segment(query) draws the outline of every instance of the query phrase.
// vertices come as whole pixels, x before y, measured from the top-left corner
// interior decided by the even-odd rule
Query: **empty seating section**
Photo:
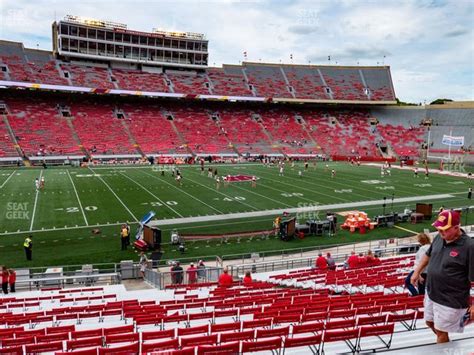
[[[364,86],[358,70],[354,69],[341,69],[328,67],[326,68],[321,68],[320,70],[327,84],[330,87],[334,100],[369,100],[364,90]]]
[[[348,67],[334,67],[245,63],[241,65],[225,65],[221,68],[209,68],[204,72],[197,73],[191,71],[186,73],[164,68],[165,74],[143,70],[125,69],[88,64],[69,63],[54,59],[51,52],[24,48],[22,43],[1,41],[0,46],[0,64],[6,67],[3,72],[3,79],[57,85],[70,85],[102,89],[119,89],[139,91],[164,92],[171,91],[165,79],[167,75],[175,93],[192,95],[201,94],[210,94],[228,96],[250,96],[284,98],[293,98],[293,93],[297,99],[336,100],[367,100],[366,87],[370,89],[369,97],[373,101],[395,101],[389,68],[381,67],[355,69]],[[326,90],[331,89],[333,98]],[[249,84],[253,86],[255,93],[251,90]]]
[[[370,90],[371,100],[376,101],[395,101],[395,94],[392,87],[391,82],[390,73],[388,69],[382,68],[372,68],[370,69],[361,69],[363,75],[365,80],[366,85]]]
[[[305,112],[300,112],[304,118],[308,127],[310,127],[310,133],[326,153],[331,155],[346,156],[353,156],[358,155],[363,158],[368,157],[381,157],[375,145],[376,136],[370,128],[368,117],[370,115],[365,111],[339,111],[317,110],[310,110]]]
[[[39,291],[0,298],[0,353],[13,352],[21,354],[44,351],[55,351],[59,354],[72,353],[90,354],[123,353],[153,353],[163,351],[191,354],[220,353],[241,353],[271,350],[296,354],[309,352],[318,353],[375,352],[379,350],[407,349],[411,346],[430,344],[435,341],[430,329],[423,326],[424,305],[423,296],[409,296],[404,287],[404,278],[413,267],[415,255],[404,255],[381,259],[381,265],[346,270],[340,263],[334,271],[309,268],[274,271],[255,275],[252,284],[244,286],[239,281],[226,288],[218,287],[216,282],[188,285],[170,285],[164,290],[126,291],[122,285]],[[457,339],[469,339],[474,331],[467,327],[464,335],[452,336]]]
[[[136,70],[131,70],[113,69],[112,74],[116,81],[119,88],[125,90],[143,91],[154,92],[169,92],[168,86],[166,84],[163,74],[156,73],[152,73],[144,72]]]
[[[67,72],[70,74],[71,80],[74,86],[93,88],[106,89],[113,89],[115,88],[114,84],[110,81],[109,73],[107,68],[91,67],[79,65],[70,64],[66,64],[62,63],[61,68],[63,72]]]
[[[162,115],[161,108],[157,106],[152,106],[144,105],[138,106],[136,105],[126,104],[122,107],[128,119],[127,124],[131,133],[140,147],[142,151],[148,154],[182,154],[187,152],[176,133],[173,129],[171,123]]]
[[[209,95],[210,93],[207,85],[209,85],[208,81],[205,75],[201,74],[182,74],[166,72],[168,77],[173,84],[174,92],[179,93],[183,93],[195,95],[198,94],[202,94]]]
[[[232,152],[227,139],[224,133],[211,118],[208,112],[201,108],[194,108],[190,107],[186,108],[178,106],[174,106],[170,111],[173,115],[174,119],[173,121],[176,127],[187,143],[189,148],[195,153],[204,153],[209,154],[224,153],[228,153]]]
[[[49,84],[56,85],[68,85],[68,81],[63,77],[62,78],[58,70],[59,65],[58,65],[57,61],[53,60],[52,56],[50,52],[44,51],[25,49],[24,51],[26,59],[28,63],[29,68],[31,69],[32,75],[30,82]]]
[[[322,287],[328,288],[333,292],[338,292],[345,291],[350,293],[363,291],[369,292],[389,290],[392,294],[395,288],[403,288],[404,284],[404,280],[414,262],[413,256],[385,258],[379,266],[366,267],[346,270],[341,268],[334,271],[327,271],[315,269],[305,269],[292,271],[286,274],[276,274],[269,277],[275,283],[283,285],[296,285],[302,287],[307,287],[313,285],[318,285]],[[364,304],[364,307],[374,306],[374,304]],[[405,292],[402,296],[406,297]]]
[[[241,154],[264,154],[272,152],[272,145],[270,141],[263,131],[260,125],[252,117],[252,112],[248,110],[219,110],[220,118],[219,123],[227,137]]]
[[[297,123],[296,119],[291,111],[281,110],[262,110],[258,112],[262,119],[265,129],[270,133],[273,138],[274,142],[278,144],[284,153],[291,154],[303,154],[316,153],[316,147],[305,131],[301,124]]]
[[[103,103],[83,101],[72,105],[71,108],[73,118],[72,121],[74,127],[84,148],[93,154],[136,154],[137,152],[124,128],[121,121],[114,116],[114,106]]]
[[[250,84],[253,85],[256,91],[256,95],[262,97],[292,97],[289,91],[281,71],[280,66],[274,65],[275,66],[257,65],[246,65],[245,70]]]
[[[14,157],[18,156],[17,152],[14,146],[14,143],[11,138],[6,125],[4,121],[2,116],[0,119],[0,157]]]
[[[283,66],[285,73],[290,85],[294,90],[297,98],[306,99],[314,99],[327,100],[331,97],[325,92],[325,86],[321,79],[319,72],[313,68],[302,66]]]
[[[19,145],[27,156],[66,155],[77,155],[82,154],[77,142],[74,139],[72,131],[67,122],[66,118],[61,117],[54,101],[42,100],[20,99],[15,99],[11,98],[6,100],[10,113],[7,117]]]
[[[421,145],[425,140],[425,128],[421,126],[406,128],[401,125],[382,124],[378,124],[377,129],[384,140],[390,144],[397,155],[414,157],[419,155]]]
[[[224,66],[222,69],[218,68],[210,68],[207,70],[208,76],[211,81],[212,85],[212,90],[213,94],[217,95],[234,96],[252,96],[252,93],[249,89],[242,72],[242,68],[238,67]]]
[[[26,63],[23,56],[22,57],[16,56],[1,56],[0,59],[3,65],[7,66],[8,70],[8,74],[11,81],[30,82],[32,74],[29,67]]]

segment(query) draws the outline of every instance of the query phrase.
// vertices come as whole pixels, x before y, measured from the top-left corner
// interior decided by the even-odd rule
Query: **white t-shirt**
[[[426,244],[422,246],[421,246],[419,250],[417,252],[415,258],[414,268],[416,269],[416,268],[420,263],[423,257],[426,253],[430,246],[430,244]],[[424,272],[426,268],[421,271],[422,272]]]

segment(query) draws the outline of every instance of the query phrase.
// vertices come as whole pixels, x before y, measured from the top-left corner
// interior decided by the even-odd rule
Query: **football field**
[[[20,258],[22,240],[28,234],[38,235],[42,242],[52,242],[47,238],[54,238],[56,247],[49,246],[50,257],[41,260],[54,260],[55,251],[61,246],[68,249],[77,247],[91,257],[99,249],[86,240],[90,238],[102,239],[106,245],[104,233],[110,237],[118,233],[119,225],[124,222],[132,223],[132,235],[138,222],[148,211],[154,211],[164,233],[163,242],[169,242],[169,229],[193,230],[193,226],[205,225],[208,233],[271,228],[272,217],[285,211],[297,216],[299,211],[315,211],[319,213],[328,211],[365,210],[371,217],[382,212],[382,203],[386,202],[386,212],[392,210],[401,211],[407,206],[413,209],[417,202],[433,203],[436,209],[441,205],[453,207],[470,205],[467,196],[469,181],[465,178],[431,174],[427,180],[421,169],[417,179],[411,170],[391,169],[391,176],[381,176],[380,168],[373,166],[352,166],[346,163],[327,163],[319,162],[305,170],[303,164],[286,164],[282,177],[277,166],[265,166],[261,164],[238,164],[212,165],[220,177],[229,175],[231,182],[218,182],[208,177],[207,164],[202,174],[200,166],[177,166],[183,176],[182,185],[178,184],[167,166],[163,176],[161,166],[126,166],[83,168],[14,169],[0,169],[0,256],[6,256],[11,248],[17,246],[13,254]],[[103,254],[95,254],[104,262],[116,260],[112,255],[118,253],[115,249]],[[96,227],[104,231],[100,237],[92,237],[90,231]],[[44,188],[36,189],[35,178],[44,178]],[[330,176],[332,168],[336,172],[335,177]],[[256,183],[250,182],[255,175]]]

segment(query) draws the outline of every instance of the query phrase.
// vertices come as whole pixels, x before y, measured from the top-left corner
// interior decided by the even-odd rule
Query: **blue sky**
[[[422,102],[444,97],[456,100],[474,100],[474,1],[459,0],[455,1],[435,0],[403,1],[361,1],[343,0],[339,1],[239,0],[192,1],[188,0],[160,1],[122,0],[84,1],[22,0],[0,0],[0,38],[22,42],[28,47],[51,50],[51,22],[68,14],[126,23],[130,29],[146,31],[156,28],[204,33],[209,40],[210,65],[237,64],[244,59],[243,52],[247,51],[249,61],[282,62],[298,64],[369,65],[385,64],[391,66],[392,77],[397,95],[402,101]]]

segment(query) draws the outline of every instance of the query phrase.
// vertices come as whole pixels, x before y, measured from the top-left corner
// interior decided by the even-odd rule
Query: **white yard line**
[[[372,205],[374,207],[368,207],[363,210],[368,210],[379,209],[382,202],[381,200],[370,203],[375,201],[355,202],[351,207],[346,203],[340,204],[320,206],[315,207],[314,210],[325,209],[330,207],[335,210],[341,208],[360,207]],[[407,198],[394,199],[394,205],[409,202],[420,202],[425,199],[429,200],[442,199],[447,199],[455,197],[449,194],[444,195],[435,195],[410,197],[411,201],[406,201]],[[47,229],[43,229],[31,231],[32,233],[57,231],[72,230],[88,228],[92,226],[97,227],[115,226],[124,224],[126,222],[122,222],[118,223],[99,224],[88,226],[66,227]],[[191,217],[189,218],[163,220],[159,222],[165,225],[182,224],[199,222],[201,221],[195,220],[201,217]],[[227,215],[207,216],[206,222],[208,221],[231,219],[227,213]],[[2,232],[0,235],[14,235],[23,234],[29,231],[17,231],[13,232]],[[271,210],[269,211],[259,211],[262,212],[268,212],[268,214],[264,214],[263,216],[278,214],[278,210]],[[240,215],[236,218],[243,218],[247,217],[248,212],[244,213],[235,213],[231,215]],[[205,226],[201,226],[183,227],[181,228],[209,227],[210,225]],[[457,199],[453,201],[464,201],[464,199]],[[139,222],[131,222],[131,224],[135,224]],[[354,206],[354,204],[358,204],[360,206]],[[474,209],[474,205],[469,207]],[[230,225],[235,223],[229,222]],[[284,211],[288,212],[290,209]]]
[[[33,229],[33,227],[35,215],[37,204],[39,194],[39,190],[36,190],[35,202],[34,203],[32,215],[30,227],[29,231],[31,232]],[[43,170],[41,170],[40,173],[39,180],[41,181],[42,176],[43,174]]]
[[[98,175],[97,177],[104,183],[116,198],[129,213],[137,223],[139,220],[131,211],[119,197],[101,176],[95,173],[93,169],[89,168],[89,169],[94,175]]]
[[[9,175],[9,176],[3,183],[0,187],[0,189],[3,188],[10,179],[16,172],[18,170],[14,170],[16,171],[13,171],[13,173]]]
[[[185,194],[197,201],[201,203],[215,211],[221,214],[223,214],[225,213],[216,208],[210,205],[191,194],[162,179],[154,175],[144,172],[143,173],[160,181],[161,182],[163,182],[168,185],[176,189],[180,192]],[[120,173],[121,174],[123,175],[124,174]]]
[[[168,208],[173,212],[179,216],[179,217],[183,218],[183,216],[178,212],[170,206],[167,204],[152,192],[145,187],[144,186],[133,179],[121,173],[120,174],[134,183],[140,187],[156,199],[164,206]]]
[[[82,213],[84,220],[87,226],[89,225],[88,221],[86,217],[85,212],[82,206],[78,193],[72,178],[69,172],[69,169],[66,169],[67,173],[68,176],[70,180],[74,190],[76,196]]]

